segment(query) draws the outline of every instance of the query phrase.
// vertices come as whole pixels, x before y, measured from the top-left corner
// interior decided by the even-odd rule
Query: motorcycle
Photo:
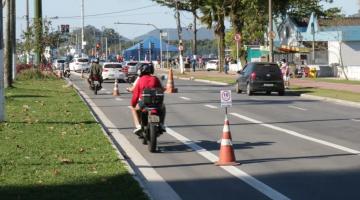
[[[157,145],[157,138],[163,133],[163,129],[161,125],[161,118],[164,94],[162,89],[144,89],[142,96],[141,108],[138,114],[142,132],[140,137],[143,141],[143,145],[148,145],[148,150],[155,153]]]
[[[100,84],[100,78],[97,76],[93,76],[92,78],[91,76],[90,85],[90,89],[93,90],[95,95],[97,95],[97,92],[102,88]]]

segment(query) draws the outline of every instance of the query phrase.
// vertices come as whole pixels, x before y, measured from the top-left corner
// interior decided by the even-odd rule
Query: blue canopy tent
[[[156,60],[160,59],[160,40],[157,38],[150,36],[140,42],[125,50],[124,51],[124,58],[127,60],[133,59],[134,60],[139,60],[139,56],[140,56],[140,60]],[[163,41],[162,42],[162,48],[163,54],[168,51],[169,52],[178,52],[178,51],[177,47],[173,45],[169,45]]]

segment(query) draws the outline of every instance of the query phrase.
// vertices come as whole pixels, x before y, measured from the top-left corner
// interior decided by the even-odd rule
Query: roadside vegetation
[[[14,87],[6,90],[6,122],[0,124],[0,199],[25,199],[29,200],[54,199],[130,199],[147,199],[147,197],[128,171],[120,159],[99,125],[90,113],[88,108],[73,89],[65,86],[65,82],[50,74],[46,75],[37,71],[28,71],[19,75],[19,79],[15,82]]]
[[[334,90],[326,89],[313,88],[309,87],[305,87],[294,86],[290,88],[293,90],[292,91],[299,94],[306,94],[318,96],[323,97],[327,97],[332,98],[349,101],[356,102],[360,102],[360,93],[356,93],[345,91]]]
[[[360,81],[352,80],[339,79],[329,78],[317,78],[315,79],[311,79],[317,82],[323,82],[336,83],[349,84],[360,85]]]

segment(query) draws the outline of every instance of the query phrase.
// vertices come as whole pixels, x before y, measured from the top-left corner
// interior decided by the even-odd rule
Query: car
[[[104,62],[102,66],[102,74],[103,80],[113,80],[117,79],[119,83],[120,82],[124,82],[126,81],[126,77],[122,70],[122,64],[117,62]]]
[[[70,62],[69,66],[71,71],[89,71],[90,68],[89,59],[85,57],[81,57],[81,58],[76,57]]]
[[[127,78],[130,83],[134,82],[137,76],[138,76],[137,72],[138,68],[137,64],[139,63],[136,61],[127,61],[123,62],[123,71],[125,74]]]
[[[218,70],[219,60],[210,60],[206,63],[205,68],[207,71],[214,70]]]
[[[273,91],[278,93],[279,96],[283,96],[285,91],[284,87],[284,83],[281,71],[279,67],[276,63],[260,62],[252,62],[245,65],[243,69],[238,72],[238,76],[236,82],[236,92],[241,93],[242,91],[246,91],[246,94],[251,95],[255,92],[266,92],[269,96]]]
[[[67,68],[68,68],[68,64],[66,60],[67,59],[55,59],[52,64],[53,69],[56,70],[63,70]]]

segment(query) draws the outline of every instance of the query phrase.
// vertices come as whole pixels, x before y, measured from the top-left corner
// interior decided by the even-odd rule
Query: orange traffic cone
[[[116,78],[115,80],[113,92],[113,96],[120,96],[119,88],[118,87],[118,82]]]
[[[232,142],[231,133],[229,127],[229,121],[227,117],[227,115],[225,115],[225,120],[222,137],[221,142],[219,157],[219,161],[214,164],[221,166],[226,165],[238,165],[241,163],[237,163],[236,160],[233,147],[232,146]]]
[[[168,77],[168,81],[166,87],[165,93],[176,93],[178,92],[177,88],[174,87],[173,72],[171,68],[170,68]]]

